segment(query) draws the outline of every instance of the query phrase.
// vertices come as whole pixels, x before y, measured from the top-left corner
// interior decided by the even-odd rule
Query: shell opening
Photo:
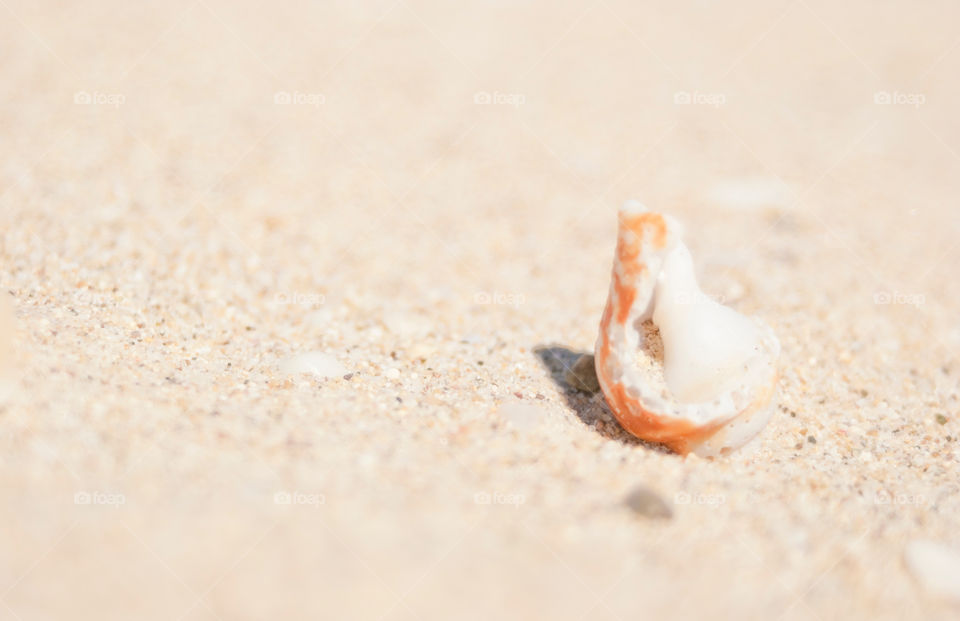
[[[750,361],[762,347],[762,334],[754,321],[717,302],[702,292],[696,280],[691,255],[685,245],[679,241],[666,257],[658,277],[654,298],[653,322],[659,329],[663,344],[664,378],[671,393],[680,403],[702,403],[711,401],[743,384],[744,376],[749,373]]]

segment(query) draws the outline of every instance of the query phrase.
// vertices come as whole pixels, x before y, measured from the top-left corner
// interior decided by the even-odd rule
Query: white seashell
[[[694,275],[692,257],[681,239],[682,229],[674,219],[649,211],[633,200],[621,208],[618,238],[609,297],[600,328],[595,357],[598,379],[610,406],[620,423],[629,431],[642,439],[663,443],[683,454],[693,451],[702,456],[722,455],[739,447],[757,434],[768,422],[777,381],[776,363],[780,345],[770,328],[712,300],[701,292]]]

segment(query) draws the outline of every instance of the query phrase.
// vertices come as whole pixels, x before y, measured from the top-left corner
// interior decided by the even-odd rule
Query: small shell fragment
[[[771,414],[778,375],[776,365],[780,345],[771,329],[759,320],[748,318],[704,295],[695,279],[692,258],[681,238],[683,230],[677,221],[630,201],[620,210],[618,240],[609,295],[601,322],[595,357],[597,375],[605,396],[618,421],[631,433],[643,439],[665,444],[683,455],[692,451],[705,458],[727,453],[745,444],[764,428]]]
[[[336,377],[345,375],[348,371],[334,356],[320,351],[310,351],[287,358],[279,363],[279,372],[285,375],[311,374],[319,378]]]
[[[521,431],[528,431],[536,429],[543,425],[548,420],[548,414],[544,409],[539,406],[515,402],[510,402],[501,406],[498,410],[499,415],[514,428]]]

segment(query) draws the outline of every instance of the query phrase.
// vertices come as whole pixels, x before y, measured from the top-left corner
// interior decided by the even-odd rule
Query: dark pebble
[[[660,495],[651,489],[642,485],[638,485],[631,490],[624,500],[624,504],[633,512],[638,515],[649,518],[660,519],[670,519],[673,515],[672,509]]]
[[[590,393],[595,393],[599,391],[600,387],[595,368],[594,356],[590,354],[584,354],[579,357],[572,367],[565,374],[564,378],[567,384],[579,391]]]

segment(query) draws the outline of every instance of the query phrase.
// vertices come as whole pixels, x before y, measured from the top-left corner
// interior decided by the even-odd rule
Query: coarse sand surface
[[[520,2],[171,0],[163,2],[0,0],[0,286],[9,294],[13,334],[0,410],[0,621],[328,619],[957,619],[960,605],[929,589],[903,559],[915,539],[960,546],[960,281],[960,7],[951,2],[786,0],[769,2]],[[633,197],[682,221],[704,291],[774,327],[782,346],[779,406],[766,430],[743,450],[719,460],[684,458],[625,434],[598,395],[575,391],[563,377],[579,354],[592,352],[609,281],[618,206]]]

